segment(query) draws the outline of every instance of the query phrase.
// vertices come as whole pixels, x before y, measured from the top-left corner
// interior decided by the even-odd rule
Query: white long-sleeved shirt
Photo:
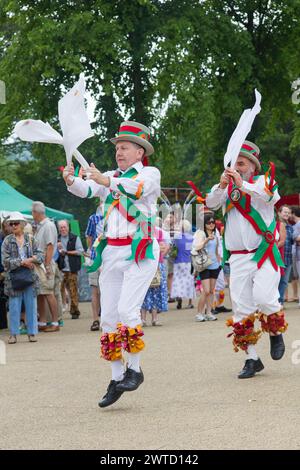
[[[130,178],[114,177],[116,171],[123,173],[120,169],[105,172],[104,175],[110,177],[110,187],[106,187],[97,183],[92,180],[84,180],[76,176],[72,185],[66,187],[71,193],[82,198],[93,197],[98,197],[104,201],[109,194],[111,190],[121,193],[118,183],[122,185],[127,194],[136,195],[141,183],[143,183],[143,190],[141,196],[136,200],[133,199],[134,204],[138,210],[148,217],[156,215],[156,207],[157,199],[160,195],[161,188],[160,183],[161,177],[160,172],[157,168],[149,166],[145,167],[139,162],[130,167],[136,169],[138,173],[135,179]],[[110,238],[115,238],[126,237],[135,233],[137,224],[128,222],[126,218],[120,214],[118,210],[114,208],[108,218],[106,228],[106,236]]]
[[[263,236],[257,234],[254,229],[244,216],[235,208],[228,211],[225,232],[225,246],[229,251],[246,250],[250,251],[258,248]],[[251,196],[251,206],[258,211],[268,228],[274,218],[274,205],[279,201],[280,196],[276,188],[272,199],[265,190],[265,180],[262,174],[254,183],[244,182],[240,189]],[[226,206],[226,201],[228,197],[228,187],[221,189],[219,185],[215,185],[207,196],[206,201],[207,207],[217,210],[222,206],[224,215]],[[279,238],[278,232],[275,239]]]

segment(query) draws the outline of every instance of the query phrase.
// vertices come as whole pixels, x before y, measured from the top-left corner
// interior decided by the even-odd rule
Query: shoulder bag
[[[160,268],[158,267],[156,272],[151,282],[150,287],[151,288],[155,288],[160,287],[161,281],[161,275]]]
[[[191,254],[191,259],[192,265],[195,271],[197,272],[201,272],[208,268],[212,263],[212,261],[207,252],[206,249],[202,248],[202,249],[197,251],[192,249]]]
[[[21,266],[12,271],[11,270],[9,274],[13,290],[20,291],[18,290],[23,290],[25,289],[34,283],[33,271],[25,266]]]

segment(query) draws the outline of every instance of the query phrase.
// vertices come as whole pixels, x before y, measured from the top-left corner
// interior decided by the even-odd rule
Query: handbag
[[[16,291],[25,289],[34,283],[34,279],[32,270],[23,266],[20,266],[14,270],[10,271],[10,278],[13,290],[17,290]]]
[[[208,268],[212,263],[212,261],[207,252],[206,249],[202,248],[202,249],[197,251],[195,250],[191,251],[191,260],[193,267],[196,272],[201,272]]]
[[[159,267],[158,267],[156,272],[151,282],[150,287],[151,288],[155,288],[160,287],[161,281],[161,272]]]

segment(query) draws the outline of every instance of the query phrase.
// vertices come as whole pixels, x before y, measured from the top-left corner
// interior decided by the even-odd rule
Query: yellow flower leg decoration
[[[130,353],[137,353],[143,350],[145,346],[145,342],[141,339],[144,334],[142,330],[141,325],[137,325],[137,326],[133,328],[125,326],[126,325],[118,324],[118,330],[120,333],[122,340],[122,345],[123,349]]]

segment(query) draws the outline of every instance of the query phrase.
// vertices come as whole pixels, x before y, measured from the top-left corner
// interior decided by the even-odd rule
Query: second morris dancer
[[[274,166],[270,163],[270,170],[264,175],[259,175],[261,168],[259,156],[260,152],[258,146],[246,140],[241,149],[234,168],[228,167],[221,176],[219,184],[214,186],[206,198],[206,203],[208,207],[216,209],[222,206],[226,218],[225,233],[225,247],[230,253],[230,291],[234,314],[227,324],[233,327],[233,332],[228,336],[233,336],[234,351],[245,350],[247,357],[244,367],[238,376],[241,379],[252,377],[264,368],[263,364],[256,352],[255,345],[261,334],[261,330],[255,330],[254,322],[257,316],[260,320],[262,331],[269,333],[270,337],[270,351],[272,359],[277,360],[281,359],[285,350],[282,333],[286,330],[287,326],[282,308],[278,301],[278,286],[280,278],[280,266],[284,266],[276,242],[279,236],[276,230],[276,222],[274,216],[274,206],[280,198],[274,176]]]

